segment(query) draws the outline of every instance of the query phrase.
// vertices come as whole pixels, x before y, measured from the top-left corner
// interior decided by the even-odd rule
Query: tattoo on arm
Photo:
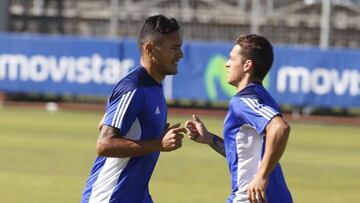
[[[211,148],[212,148],[217,152],[223,156],[226,157],[224,144],[224,140],[221,138],[215,135],[213,135],[213,138],[211,143],[209,144]]]

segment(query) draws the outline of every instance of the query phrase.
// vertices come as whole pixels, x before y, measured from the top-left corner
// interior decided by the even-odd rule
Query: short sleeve
[[[256,128],[257,132],[261,135],[265,128],[272,118],[281,114],[276,109],[265,103],[261,100],[256,98],[236,97],[235,96],[230,103],[231,108],[237,117],[239,117],[247,122],[247,123]]]
[[[141,109],[143,100],[141,92],[139,89],[135,89],[122,93],[113,93],[108,102],[104,124],[119,129],[121,136],[125,136],[134,122],[138,115]]]

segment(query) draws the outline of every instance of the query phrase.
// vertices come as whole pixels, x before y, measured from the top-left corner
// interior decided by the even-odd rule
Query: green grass
[[[85,182],[95,157],[95,144],[98,134],[96,127],[102,113],[61,112],[51,113],[39,110],[31,110],[11,108],[2,108],[0,112],[0,190],[1,202],[21,203],[78,202]],[[293,124],[291,135],[286,152],[281,161],[287,181],[295,202],[306,203],[318,203],[357,202],[360,198],[360,127],[325,125]],[[199,202],[214,203],[225,202],[230,190],[230,178],[225,159],[214,152],[208,147],[185,140],[183,147],[178,151],[167,153],[162,153],[150,184],[151,195],[156,203],[188,203]],[[221,135],[223,119],[205,118],[202,119],[208,124],[208,129]],[[182,122],[187,118],[181,117],[169,117],[171,123]]]

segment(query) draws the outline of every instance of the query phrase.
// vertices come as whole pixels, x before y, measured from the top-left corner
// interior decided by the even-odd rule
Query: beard
[[[164,75],[173,75],[177,74],[177,64],[169,64],[171,65],[163,66],[162,65],[161,72]]]

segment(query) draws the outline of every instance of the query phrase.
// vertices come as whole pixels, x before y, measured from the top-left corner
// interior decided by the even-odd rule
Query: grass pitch
[[[79,202],[82,190],[95,158],[95,144],[98,134],[96,127],[102,113],[61,112],[51,113],[40,110],[31,110],[11,108],[1,108],[0,113],[0,192],[1,202],[22,203],[51,203]],[[305,203],[322,202],[330,203],[345,202],[357,202],[360,198],[360,127],[349,126],[293,124],[291,135],[286,152],[281,161],[287,181],[295,202]],[[230,178],[227,167],[226,160],[206,146],[194,143],[185,139],[183,148],[174,152],[162,153],[150,184],[151,195],[156,203],[188,203],[199,202],[214,203],[225,202],[230,190]],[[210,130],[221,135],[223,118],[202,118]],[[187,118],[169,116],[170,123],[183,122]]]

